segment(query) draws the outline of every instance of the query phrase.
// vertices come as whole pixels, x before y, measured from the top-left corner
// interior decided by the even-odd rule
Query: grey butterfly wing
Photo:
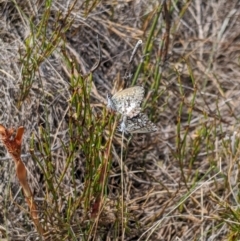
[[[114,110],[122,114],[123,115],[129,116],[131,118],[139,114],[141,110],[141,105],[144,95],[144,88],[141,86],[135,86],[123,90],[116,93],[110,98],[108,100],[108,106],[109,106]]]
[[[142,113],[138,113],[140,114],[135,117],[131,118],[127,118],[126,121],[121,123],[119,129],[119,131],[133,134],[134,133],[149,133],[156,132],[158,129],[156,125],[148,119],[147,115],[146,115]]]

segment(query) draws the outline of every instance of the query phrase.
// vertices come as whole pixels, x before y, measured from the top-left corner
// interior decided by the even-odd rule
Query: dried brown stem
[[[0,125],[0,130],[1,140],[9,153],[12,157],[15,163],[16,174],[23,189],[23,192],[27,203],[30,209],[30,212],[32,219],[39,234],[43,235],[44,234],[44,230],[41,225],[39,221],[38,212],[37,206],[34,200],[33,195],[27,180],[27,171],[24,164],[21,159],[21,146],[24,129],[22,126],[18,128],[17,132],[15,137],[13,137],[14,130],[12,129],[6,129],[4,126]]]

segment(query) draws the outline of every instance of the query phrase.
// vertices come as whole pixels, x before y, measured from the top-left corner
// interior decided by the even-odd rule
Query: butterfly
[[[119,131],[132,134],[135,133],[147,133],[156,132],[158,129],[156,125],[148,119],[147,115],[146,115],[143,113],[139,113],[138,115],[132,118],[127,118],[124,122],[123,120],[119,126]]]
[[[107,96],[108,103],[107,106],[108,108],[121,114],[126,117],[128,117],[132,118],[140,113],[141,109],[141,103],[143,99],[144,95],[144,88],[141,86],[132,86],[134,87],[127,88],[117,92],[113,96],[109,94]]]

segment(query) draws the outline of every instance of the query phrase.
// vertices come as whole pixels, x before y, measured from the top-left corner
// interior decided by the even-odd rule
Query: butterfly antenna
[[[139,40],[135,46],[131,56],[130,59],[129,64],[131,64],[133,60],[140,45],[142,45],[142,40]]]
[[[132,76],[131,71],[131,67],[133,60],[136,55],[137,51],[142,44],[142,40],[138,40],[138,41],[135,46],[131,55],[130,59],[128,63],[128,67],[125,73],[124,78],[126,80],[131,78]]]

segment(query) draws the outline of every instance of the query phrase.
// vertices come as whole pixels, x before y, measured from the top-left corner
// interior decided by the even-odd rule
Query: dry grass
[[[0,39],[1,43],[0,54],[0,124],[9,127],[24,126],[25,130],[22,148],[22,159],[28,169],[28,179],[39,207],[42,224],[47,232],[43,240],[221,240],[240,240],[239,215],[239,142],[240,88],[239,45],[240,7],[237,0],[229,1],[167,1],[165,7],[155,1],[58,1],[37,1],[15,1],[4,0],[0,4]],[[14,171],[14,163],[1,145],[0,157],[0,240],[41,240],[36,232]],[[159,132],[150,134],[135,134],[123,142],[124,191],[121,190],[121,134],[115,131],[117,118],[106,110],[106,93],[131,84],[141,84],[146,88],[144,111],[159,128]],[[143,41],[142,51],[138,51],[132,65],[127,64],[138,39]],[[91,74],[91,69],[98,61],[97,34],[101,45],[102,60],[98,69]],[[127,71],[133,73],[132,77],[123,78]]]

